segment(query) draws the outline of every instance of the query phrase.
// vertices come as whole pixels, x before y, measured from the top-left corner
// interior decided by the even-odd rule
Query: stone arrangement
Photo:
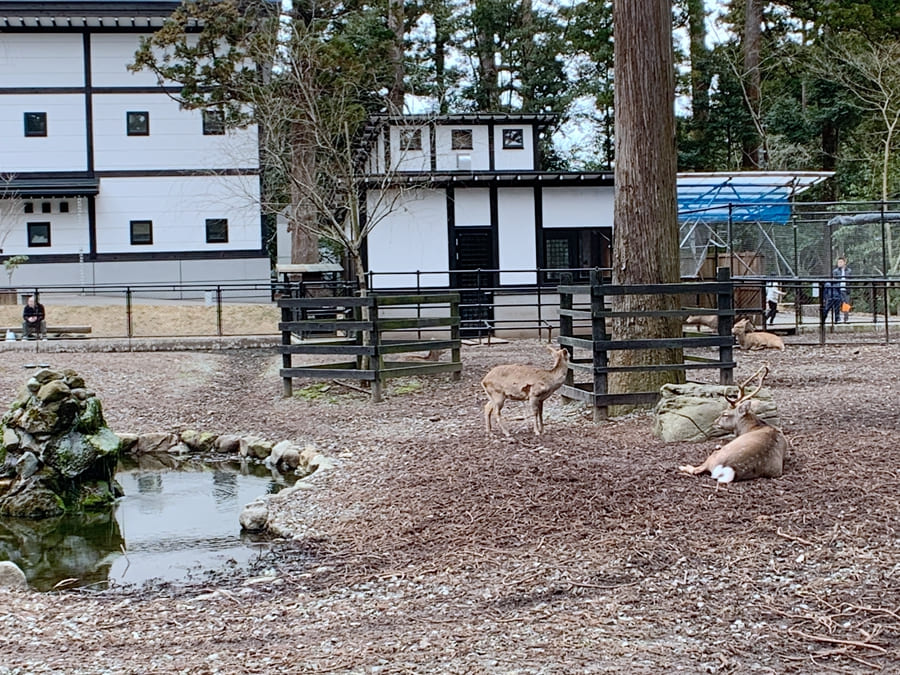
[[[58,371],[44,368],[29,379],[0,422],[2,441],[0,448],[0,516],[43,518],[75,511],[107,508],[122,494],[114,479],[121,446],[120,438],[105,425],[100,401],[77,373],[71,370]]]

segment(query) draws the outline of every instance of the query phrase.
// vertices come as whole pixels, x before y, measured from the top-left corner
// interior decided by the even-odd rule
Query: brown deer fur
[[[689,325],[704,326],[708,327],[714,332],[718,330],[718,315],[692,315],[685,318],[685,323]]]
[[[732,332],[738,339],[741,348],[747,350],[778,349],[784,352],[785,348],[784,340],[779,336],[771,333],[761,331],[755,331],[752,324],[746,319],[742,319],[734,324]]]
[[[529,401],[533,418],[534,433],[539,436],[543,430],[543,402],[553,394],[564,383],[568,369],[568,351],[564,348],[557,349],[548,345],[548,349],[554,356],[554,365],[548,370],[527,365],[511,364],[499,365],[490,370],[483,379],[481,384],[489,400],[483,408],[487,433],[492,432],[491,419],[494,415],[505,436],[510,435],[501,418],[501,411],[506,400]]]

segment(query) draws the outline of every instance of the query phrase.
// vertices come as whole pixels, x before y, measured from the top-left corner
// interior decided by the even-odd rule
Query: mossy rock
[[[100,401],[97,397],[90,397],[84,401],[84,408],[79,417],[76,427],[77,431],[86,434],[96,434],[105,424],[102,409],[102,405]]]

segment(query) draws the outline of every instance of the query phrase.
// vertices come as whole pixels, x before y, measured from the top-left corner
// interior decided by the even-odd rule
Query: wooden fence
[[[283,362],[280,372],[285,397],[293,394],[292,378],[336,379],[341,378],[369,382],[372,401],[381,401],[385,379],[403,376],[429,375],[448,372],[458,381],[461,372],[459,294],[371,295],[363,297],[331,297],[277,298],[283,319],[279,324],[282,340],[280,347]],[[324,355],[350,357],[354,359],[321,364],[294,365],[293,358],[297,355]],[[420,352],[439,353],[446,350],[450,352],[450,361],[432,360],[388,360],[402,354]]]
[[[569,348],[572,356],[566,381],[560,392],[565,397],[585,402],[594,407],[594,420],[599,421],[607,417],[609,405],[656,403],[659,391],[619,393],[608,393],[608,374],[612,372],[689,370],[715,368],[720,370],[720,384],[733,384],[734,354],[734,338],[731,332],[735,312],[733,306],[733,285],[728,268],[719,268],[716,281],[622,286],[604,284],[598,271],[592,272],[589,285],[560,285],[560,344]],[[613,340],[607,329],[607,320],[624,319],[635,317],[686,317],[693,314],[715,314],[719,317],[717,334],[647,339]],[[718,358],[684,356],[683,362],[651,365],[609,366],[609,352],[617,350],[657,350],[658,349],[718,348]],[[606,300],[611,296],[659,294],[681,296],[681,309],[616,312],[607,307]],[[712,293],[717,299],[716,310],[684,304],[685,299],[699,296]],[[575,322],[590,326],[590,333],[575,335]],[[589,295],[589,303],[575,304],[574,297]],[[586,374],[592,378],[588,381],[578,383],[576,376]],[[583,357],[575,350],[587,351],[589,356]]]

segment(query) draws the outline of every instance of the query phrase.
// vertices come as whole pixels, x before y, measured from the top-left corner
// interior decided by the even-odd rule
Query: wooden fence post
[[[731,281],[730,268],[726,267],[719,267],[716,274],[717,282],[721,284],[728,284],[727,288],[720,288],[717,294],[718,322],[718,336],[732,336],[733,320],[733,291],[734,287]],[[734,346],[730,344],[719,348],[719,363],[732,363]],[[730,385],[734,384],[732,367],[722,367],[720,371],[720,385]]]
[[[603,283],[601,274],[599,269],[595,268],[590,274],[591,329],[593,372],[593,392],[595,396],[599,394],[604,396],[608,394],[608,354],[605,348],[600,347],[601,343],[608,339],[606,331],[605,317],[603,313],[605,309],[605,299],[602,287]],[[605,421],[608,417],[608,409],[607,405],[598,406],[595,399],[593,407],[593,422]]]

